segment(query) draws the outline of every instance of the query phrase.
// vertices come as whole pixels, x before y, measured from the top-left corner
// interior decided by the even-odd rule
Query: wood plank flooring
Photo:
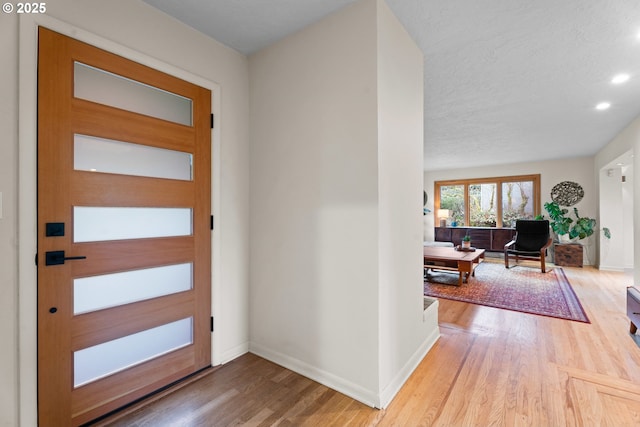
[[[103,421],[99,425],[128,426],[216,426],[239,425],[264,426],[640,426],[640,349],[637,338],[628,334],[629,324],[625,312],[626,287],[632,284],[632,277],[621,273],[586,268],[563,268],[592,323],[586,324],[445,300],[440,301],[439,317],[441,337],[386,410],[372,409],[324,386],[251,354],[245,355],[150,403]]]

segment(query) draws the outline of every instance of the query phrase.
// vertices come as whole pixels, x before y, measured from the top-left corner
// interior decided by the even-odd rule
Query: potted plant
[[[593,235],[596,230],[596,219],[585,217],[581,217],[577,208],[573,208],[575,220],[567,215],[570,211],[560,207],[556,202],[552,202],[544,204],[544,206],[550,217],[550,226],[557,235],[559,243],[565,243],[576,242]],[[608,240],[611,236],[610,229],[603,227],[602,232]],[[586,252],[586,257],[589,258],[588,245],[582,245],[582,251]],[[554,262],[558,262],[557,259],[558,253],[555,251],[561,249],[554,246]],[[568,249],[562,249],[566,257],[566,251],[571,251]],[[580,258],[580,267],[582,264],[582,258]],[[572,266],[571,264],[557,264],[564,265]]]
[[[581,217],[577,208],[573,207],[573,212],[575,216],[575,220],[567,216],[568,210],[559,206],[556,202],[547,202],[544,206],[551,220],[550,225],[552,229],[558,236],[559,242],[564,242],[581,240],[593,235],[596,229],[596,219],[585,217]],[[609,228],[602,228],[605,237],[609,239],[611,235]]]
[[[462,239],[462,248],[465,249],[470,249],[471,245],[471,239],[470,235],[466,234]]]
[[[593,235],[595,229],[596,221],[595,219],[584,217],[580,217],[577,208],[575,206],[573,210],[576,217],[575,224],[571,228],[569,232],[570,238],[580,240]]]
[[[566,216],[568,210],[559,206],[557,202],[548,202],[543,205],[550,218],[550,226],[557,236],[559,241],[568,240],[570,239],[569,235],[571,226],[573,220]]]

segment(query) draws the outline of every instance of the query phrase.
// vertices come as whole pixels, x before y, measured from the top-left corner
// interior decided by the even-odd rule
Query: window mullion
[[[496,203],[496,227],[498,228],[502,228],[503,224],[502,219],[502,182],[499,180],[497,180],[496,185],[497,189],[496,190],[496,194],[497,198]]]
[[[470,226],[470,209],[469,188],[470,182],[469,184],[468,182],[464,184],[464,191],[465,221],[465,226]]]

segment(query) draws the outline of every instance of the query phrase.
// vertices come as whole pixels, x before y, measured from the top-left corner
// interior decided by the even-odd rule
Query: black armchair
[[[546,270],[545,260],[547,248],[552,244],[552,240],[550,236],[548,220],[516,220],[516,234],[515,238],[504,246],[505,267],[509,269],[509,259],[514,258],[517,264],[520,259],[529,260],[539,260],[541,263],[541,270],[544,274]]]

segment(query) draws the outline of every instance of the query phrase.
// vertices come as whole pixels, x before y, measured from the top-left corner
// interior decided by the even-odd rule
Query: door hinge
[[[36,252],[35,257],[35,265],[38,266],[38,255]]]
[[[210,115],[211,129],[215,128],[214,127],[214,114],[212,114]]]
[[[211,332],[214,332],[214,318],[215,317],[211,316],[210,321],[210,326]]]
[[[214,217],[215,216],[211,215],[210,222],[210,229],[213,230],[214,230]]]

